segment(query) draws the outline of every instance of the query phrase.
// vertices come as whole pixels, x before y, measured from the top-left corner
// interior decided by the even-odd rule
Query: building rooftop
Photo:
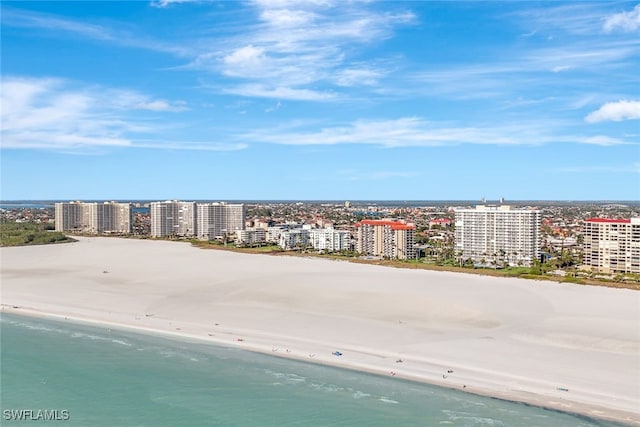
[[[415,230],[415,225],[394,221],[382,220],[363,220],[363,221],[356,223],[355,226],[358,227],[362,225],[383,226],[390,226],[392,230]]]
[[[587,218],[589,219],[585,219],[585,222],[607,223],[617,223],[626,224],[631,223],[631,219],[617,218],[619,219],[609,218]]]

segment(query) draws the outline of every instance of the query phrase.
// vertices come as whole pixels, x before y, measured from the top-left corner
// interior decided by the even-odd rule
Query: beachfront
[[[277,355],[369,371],[599,417],[623,420],[640,424],[640,293],[634,291],[437,272],[397,269],[326,260],[242,254],[193,248],[185,243],[104,238],[82,238],[77,243],[45,246],[0,248],[3,311],[49,316],[102,323],[107,327],[124,327],[180,335]]]

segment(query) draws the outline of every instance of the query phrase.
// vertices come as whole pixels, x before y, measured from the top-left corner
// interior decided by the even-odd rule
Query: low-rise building
[[[311,231],[304,229],[299,228],[290,230],[282,231],[279,237],[279,245],[282,249],[286,250],[305,249],[310,247],[309,237]]]
[[[332,228],[322,228],[318,229],[313,229],[309,230],[310,243],[313,248],[319,251],[332,252],[345,251],[351,249],[350,233],[348,231],[340,230],[336,230]]]
[[[266,230],[262,228],[249,228],[251,229],[240,230],[236,230],[235,235],[235,242],[237,246],[250,246],[261,245],[266,243]]]

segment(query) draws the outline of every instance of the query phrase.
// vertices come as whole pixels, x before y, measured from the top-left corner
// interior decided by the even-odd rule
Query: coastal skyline
[[[482,198],[516,200],[638,200],[640,164],[639,132],[640,5],[636,2],[543,3],[521,2],[396,2],[268,1],[234,2],[166,0],[147,2],[2,2],[2,175],[1,200],[101,199],[275,200],[478,200]]]

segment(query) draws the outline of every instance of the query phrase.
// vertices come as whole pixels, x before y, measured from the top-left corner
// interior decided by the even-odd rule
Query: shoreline
[[[511,279],[499,279],[483,276],[471,280],[462,273],[402,271],[386,267],[346,263],[329,263],[322,259],[263,257],[217,251],[200,251],[196,247],[159,242],[136,243],[126,239],[85,238],[64,247],[26,247],[2,249],[2,313],[53,319],[242,349],[264,354],[413,381],[572,414],[640,426],[638,390],[632,383],[640,377],[638,331],[628,324],[638,319],[636,300],[640,302],[634,291]],[[173,269],[172,258],[178,259],[181,270]],[[56,278],[57,288],[49,285]]]
[[[239,342],[230,333],[219,336],[201,336],[188,333],[98,320],[86,318],[66,316],[62,314],[44,312],[23,307],[17,307],[0,304],[0,312],[13,316],[56,321],[107,329],[111,329],[138,334],[158,337],[164,339],[204,345],[211,345],[232,348],[285,359],[366,373],[383,377],[388,377],[389,373],[381,368],[370,365],[361,365],[357,363],[339,363],[345,359],[332,359],[314,354],[314,358],[300,354],[300,349],[290,346],[290,352],[265,348],[265,344],[259,342],[260,338],[253,336],[249,333]],[[608,414],[609,409],[592,405],[585,406],[577,405],[573,407],[569,401],[548,401],[542,396],[533,395],[525,392],[520,396],[507,395],[490,389],[460,385],[455,385],[431,380],[423,376],[407,374],[403,375],[398,371],[394,371],[394,379],[429,385],[463,392],[512,403],[528,405],[546,410],[582,417],[583,416],[597,420],[610,421],[631,426],[640,425],[640,419],[635,418],[634,414],[623,411],[616,411]],[[433,368],[442,369],[443,365],[434,363]]]

